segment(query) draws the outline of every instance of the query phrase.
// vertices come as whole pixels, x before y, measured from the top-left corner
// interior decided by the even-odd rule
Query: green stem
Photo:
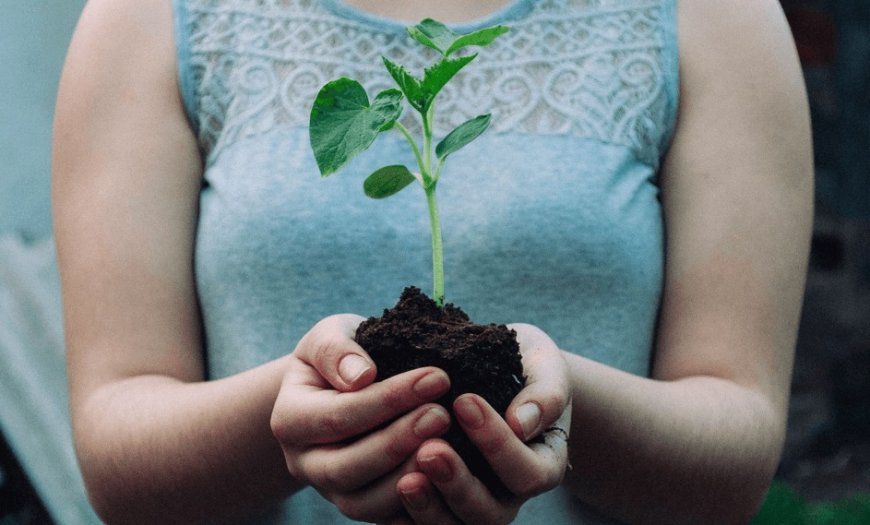
[[[432,184],[425,188],[429,213],[432,238],[433,285],[433,299],[439,307],[444,306],[444,277],[443,254],[441,228],[435,189],[437,185],[434,181]]]
[[[430,221],[432,244],[432,257],[433,299],[439,307],[443,307],[445,294],[442,237],[440,219],[437,205],[436,192],[438,173],[432,173],[432,122],[434,111],[434,103],[429,106],[426,112],[421,114],[423,130],[423,158],[420,164],[422,177],[425,181],[424,190],[426,195]],[[438,169],[440,173],[440,163]]]
[[[413,137],[407,128],[399,122],[397,120],[394,124],[394,128],[398,130],[404,137],[409,144],[412,150],[416,160],[421,172],[424,170],[424,166],[423,159],[420,152],[419,148]]]
[[[430,120],[431,114],[431,105],[428,113],[422,114],[423,136],[423,159],[424,163],[421,167],[421,170],[427,174],[425,175],[432,176],[431,167],[432,133]]]

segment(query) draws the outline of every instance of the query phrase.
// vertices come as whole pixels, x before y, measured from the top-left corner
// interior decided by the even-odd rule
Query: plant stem
[[[429,213],[432,238],[433,285],[433,299],[440,308],[444,305],[444,277],[443,254],[441,228],[435,189],[437,185],[434,181],[432,184],[425,188]]]
[[[443,253],[441,227],[437,204],[436,190],[440,168],[440,161],[438,167],[438,173],[432,173],[432,120],[434,112],[434,103],[431,103],[427,111],[421,113],[423,130],[423,148],[422,163],[418,155],[418,162],[420,163],[421,175],[424,181],[423,185],[427,200],[430,222],[432,245],[432,257],[433,299],[439,307],[443,307],[445,295]]]
[[[430,119],[432,114],[432,108],[433,104],[427,112],[422,114],[423,136],[423,164],[420,169],[428,175],[433,175],[431,171],[432,139],[432,132]]]
[[[402,134],[410,146],[414,155],[422,176],[422,172],[424,171],[424,162],[417,144],[408,129],[398,121],[396,121],[393,127]]]

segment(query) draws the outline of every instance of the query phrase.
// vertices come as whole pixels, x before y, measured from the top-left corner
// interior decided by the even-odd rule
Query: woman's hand
[[[445,393],[449,387],[449,379],[443,371],[432,367],[418,369],[375,383],[376,367],[364,350],[353,341],[353,334],[362,317],[350,315],[337,315],[322,320],[303,337],[295,350],[272,413],[271,424],[273,432],[281,445],[289,471],[297,479],[312,486],[350,518],[365,521],[385,520],[402,513],[402,504],[395,491],[396,484],[403,475],[416,469],[414,454],[426,440],[443,434],[451,423],[445,408],[431,402]]]
[[[399,479],[396,488],[413,523],[422,524],[479,523],[493,524],[510,523],[526,500],[559,485],[568,466],[567,440],[571,416],[571,395],[566,363],[555,343],[542,331],[530,325],[510,325],[517,333],[528,383],[508,407],[506,421],[478,395],[466,394],[456,400],[454,408],[458,422],[481,451],[512,495],[507,498],[497,498],[474,476],[453,449],[443,440],[431,439],[422,444],[416,455],[417,471],[407,473]],[[401,518],[390,523],[395,524],[408,522]]]

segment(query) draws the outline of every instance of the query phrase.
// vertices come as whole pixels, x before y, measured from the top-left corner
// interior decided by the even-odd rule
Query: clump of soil
[[[504,325],[483,325],[472,323],[465,312],[451,304],[441,307],[415,287],[406,287],[394,308],[385,310],[382,317],[368,319],[359,326],[356,333],[356,342],[366,350],[377,365],[378,371],[377,380],[382,380],[406,371],[425,366],[433,366],[443,369],[451,379],[451,390],[437,401],[453,415],[452,406],[455,399],[466,392],[481,395],[502,417],[513,399],[526,384],[515,332]],[[507,491],[483,457],[458,425],[453,424],[444,438],[465,461],[471,472],[487,485],[495,495],[504,495]]]

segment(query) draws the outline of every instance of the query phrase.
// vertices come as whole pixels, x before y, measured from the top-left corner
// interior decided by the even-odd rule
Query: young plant
[[[388,165],[376,170],[365,179],[363,189],[367,196],[378,199],[394,195],[416,180],[426,195],[431,230],[433,274],[433,299],[439,307],[444,305],[444,278],[441,228],[436,196],[436,188],[447,157],[470,143],[486,130],[490,122],[490,114],[480,115],[461,124],[445,136],[433,149],[433,127],[436,96],[459,71],[478,55],[453,56],[456,52],[471,46],[486,46],[510,29],[504,26],[493,26],[460,36],[438,21],[427,19],[406,30],[415,41],[436,51],[440,56],[434,64],[424,70],[422,78],[415,77],[403,66],[383,57],[383,63],[399,89],[382,90],[371,102],[361,83],[348,78],[340,78],[324,85],[316,96],[310,116],[310,141],[321,175],[325,177],[337,171],[355,156],[369,148],[379,134],[388,131],[399,132],[408,143],[416,159],[417,169],[413,171],[403,165]],[[403,98],[419,113],[422,132],[421,146],[399,120],[403,109]]]

